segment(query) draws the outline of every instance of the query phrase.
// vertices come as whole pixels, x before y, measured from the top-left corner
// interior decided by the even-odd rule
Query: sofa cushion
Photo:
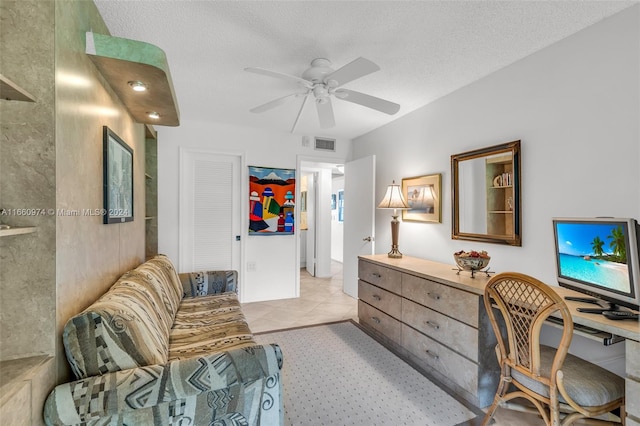
[[[216,294],[227,292],[237,292],[238,273],[234,270],[218,270],[216,271],[205,271],[179,274],[179,278],[184,292],[192,297]]]
[[[252,334],[248,326],[235,293],[231,292],[222,294],[183,299],[177,312],[169,338],[169,360],[189,358],[198,355],[248,346],[256,344]]]
[[[141,272],[146,273],[153,277],[160,286],[161,291],[165,292],[171,305],[172,316],[174,315],[183,296],[183,289],[181,281],[171,261],[166,255],[158,254],[135,269]]]
[[[130,368],[167,362],[170,318],[165,306],[143,274],[131,272],[124,275],[97,301],[84,311],[69,320],[63,329],[63,340],[67,357],[73,371],[77,378],[82,378]]]

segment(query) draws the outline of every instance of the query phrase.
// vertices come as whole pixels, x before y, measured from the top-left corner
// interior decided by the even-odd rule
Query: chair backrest
[[[509,366],[533,378],[540,379],[540,331],[545,320],[552,314],[556,312],[560,314],[564,324],[562,335],[552,366],[550,377],[541,378],[546,384],[555,383],[556,371],[561,367],[569,348],[573,332],[573,323],[571,315],[563,299],[549,286],[532,277],[519,273],[508,272],[494,275],[485,288],[484,302],[491,323],[497,338],[500,355]],[[496,317],[495,307],[502,315],[507,334],[506,341],[501,331],[500,323]]]

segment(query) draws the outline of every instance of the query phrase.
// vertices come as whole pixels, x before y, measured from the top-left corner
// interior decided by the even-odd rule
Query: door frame
[[[248,236],[248,226],[244,226],[249,222],[248,209],[248,173],[244,173],[247,167],[246,162],[245,153],[241,151],[228,151],[210,150],[199,148],[179,147],[178,192],[178,199],[181,206],[186,202],[186,192],[183,187],[184,183],[183,174],[187,159],[187,155],[192,154],[218,155],[228,157],[237,157],[239,160],[239,170],[234,178],[239,177],[240,187],[238,205],[239,210],[238,214],[239,220],[237,233],[240,237],[238,255],[236,266],[231,268],[238,271],[238,296],[240,301],[244,300],[244,285],[242,285],[244,267],[245,251],[245,242]],[[182,248],[183,238],[182,226],[183,222],[182,214],[180,208],[178,208],[178,269],[183,268],[183,260],[184,252]]]
[[[344,164],[345,160],[343,159],[319,156],[297,155],[297,165],[296,167],[297,179],[301,179],[303,170],[302,163],[315,163],[319,165],[329,165]],[[295,297],[299,297],[300,293],[300,233],[297,233],[298,235],[296,239],[296,284]],[[301,193],[300,186],[299,183],[296,187],[296,200],[301,200]],[[296,208],[296,224],[300,224],[300,209]],[[329,168],[327,167],[317,167],[320,168]],[[317,187],[315,192],[317,193]]]

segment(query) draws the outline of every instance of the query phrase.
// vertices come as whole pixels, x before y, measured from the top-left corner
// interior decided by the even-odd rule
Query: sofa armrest
[[[225,292],[233,292],[237,293],[238,275],[237,271],[233,270],[220,270],[218,271],[203,271],[178,274],[183,287],[183,297],[193,297],[224,293]]]
[[[135,368],[106,374],[59,385],[50,393],[45,403],[44,412],[45,422],[49,425],[72,425],[115,416],[120,419],[129,412],[153,408],[174,401],[187,401],[203,393],[215,394],[215,398],[223,397],[232,400],[246,397],[234,394],[240,394],[254,382],[262,380],[266,383],[262,386],[271,387],[268,377],[278,379],[283,360],[281,350],[277,344],[250,346],[212,354],[185,359],[171,361],[165,365],[155,365]]]

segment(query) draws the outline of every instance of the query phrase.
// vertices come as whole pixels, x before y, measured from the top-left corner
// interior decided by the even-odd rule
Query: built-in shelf
[[[0,98],[6,100],[10,100],[30,102],[35,102],[35,97],[15,83],[1,74],[0,75]]]
[[[145,217],[145,220],[151,220],[155,218],[155,216],[149,216]]]
[[[514,212],[512,211],[489,211],[489,213],[500,214],[511,214]]]
[[[36,228],[37,227],[10,227],[12,228],[4,229],[0,229],[0,237],[15,235],[26,234],[35,232]]]
[[[154,178],[150,175],[146,173],[145,174],[145,178],[149,179],[153,179]]]
[[[124,104],[136,122],[156,125],[179,126],[179,111],[166,56],[163,50],[151,44],[139,41],[99,34],[88,31],[86,35],[86,53]],[[128,82],[141,82],[147,86],[147,90],[143,92],[134,92]],[[160,117],[155,119],[149,117],[149,112],[157,112]]]

